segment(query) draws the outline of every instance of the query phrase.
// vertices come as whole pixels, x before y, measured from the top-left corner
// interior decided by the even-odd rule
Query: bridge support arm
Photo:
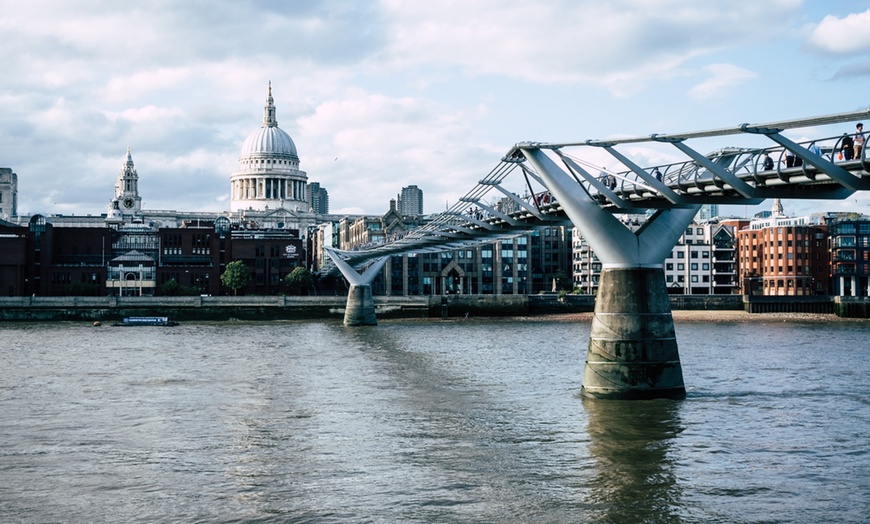
[[[514,219],[506,214],[499,211],[481,202],[477,202],[477,206],[482,209],[488,213],[492,216],[500,219],[511,226],[521,226],[520,222]]]
[[[742,196],[746,198],[752,198],[757,196],[758,190],[742,180],[725,168],[717,164],[698,152],[684,144],[681,140],[669,140],[661,139],[661,141],[669,142],[682,152],[707,169],[716,176],[727,183]]]
[[[673,204],[679,204],[684,200],[681,196],[668,187],[665,183],[656,179],[635,163],[609,145],[602,146],[605,150],[630,169],[643,180],[647,184],[653,188],[669,201]]]
[[[685,389],[663,268],[663,262],[699,209],[699,205],[657,211],[638,231],[633,232],[589,197],[576,181],[562,170],[542,151],[530,148],[521,150],[555,196],[576,227],[583,235],[603,264],[592,323],[581,393],[587,397],[613,399],[684,398]]]
[[[554,194],[565,212],[605,265],[627,267],[661,266],[663,261],[695,216],[700,206],[696,205],[657,211],[639,231],[633,232],[609,212],[598,205],[576,181],[539,149],[522,149],[523,153],[544,181],[548,190]]]
[[[635,207],[620,197],[597,177],[591,174],[571,159],[567,157],[561,157],[567,167],[580,175],[588,182],[590,186],[594,187],[600,194],[605,196],[614,203],[617,207],[624,208]]]
[[[853,191],[870,189],[870,180],[866,180],[855,176],[845,169],[825,159],[819,155],[810,152],[809,150],[777,133],[766,133],[767,137],[791,151],[805,162],[817,168],[845,187]]]
[[[346,262],[338,253],[331,249],[325,249],[350,285],[345,311],[344,326],[368,326],[377,325],[371,285],[385,264],[389,257],[383,257],[376,260],[361,274]]]
[[[537,209],[527,203],[513,193],[505,189],[498,184],[493,183],[488,185],[490,185],[498,190],[519,206],[540,220],[544,221],[546,220]]]
[[[616,218],[610,213],[600,208],[577,182],[557,165],[541,149],[521,149],[523,154],[543,180],[547,188],[556,198],[574,225],[592,246],[599,258],[623,265],[635,265],[639,263],[637,252],[637,238]]]

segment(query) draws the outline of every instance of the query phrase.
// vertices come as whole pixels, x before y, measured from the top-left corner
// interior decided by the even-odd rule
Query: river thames
[[[111,522],[502,523],[866,523],[870,517],[870,322],[785,322],[774,318],[749,322],[676,322],[676,327],[688,396],[684,401],[591,401],[578,397],[590,323],[549,319],[382,321],[378,327],[344,328],[338,321],[185,323],[174,328],[93,326],[86,323],[0,323],[0,522],[67,523]]]

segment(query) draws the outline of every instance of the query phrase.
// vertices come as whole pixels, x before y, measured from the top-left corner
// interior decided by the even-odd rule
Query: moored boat
[[[121,322],[113,324],[113,326],[125,327],[134,326],[176,326],[178,323],[169,319],[168,317],[158,317],[125,317]]]

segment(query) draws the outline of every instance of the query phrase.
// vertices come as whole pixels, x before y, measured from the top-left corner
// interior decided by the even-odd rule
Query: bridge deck
[[[780,134],[785,130],[812,128],[812,134],[818,135],[817,127],[856,121],[870,117],[870,109],[854,112],[696,132],[564,143],[520,142],[463,197],[446,211],[430,217],[428,223],[392,241],[339,252],[350,263],[356,265],[391,254],[448,250],[490,241],[544,227],[570,223],[562,208],[524,157],[522,150],[545,150],[573,177],[589,198],[603,208],[614,213],[642,213],[649,209],[665,209],[700,204],[756,204],[768,198],[797,199],[843,199],[858,190],[870,189],[870,160],[863,149],[859,158],[849,159],[842,157],[844,133],[795,143]],[[617,150],[615,146],[644,143],[672,144],[685,159],[673,163],[642,167]],[[687,140],[739,135],[762,142],[756,147],[725,147],[703,156],[686,145]],[[605,150],[626,169],[602,171],[599,164],[583,159],[584,152]],[[773,161],[773,169],[764,169],[765,154]]]

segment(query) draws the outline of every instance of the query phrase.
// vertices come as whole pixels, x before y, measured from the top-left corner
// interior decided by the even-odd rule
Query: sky
[[[318,182],[329,191],[331,214],[383,214],[404,186],[415,184],[424,191],[424,212],[436,213],[466,194],[517,141],[561,142],[694,131],[852,111],[870,108],[870,1],[781,0],[615,0],[369,1],[166,0],[118,1],[0,0],[0,167],[11,167],[19,179],[19,214],[104,214],[130,146],[145,210],[218,211],[229,210],[229,177],[237,168],[242,142],[260,126],[270,81],[280,127],[293,138],[309,182]],[[784,201],[789,216],[825,211],[870,211],[870,191],[842,201]],[[731,205],[730,215],[745,216],[758,209]],[[795,138],[814,137],[811,129],[785,135]],[[611,157],[589,160],[614,163]]]

